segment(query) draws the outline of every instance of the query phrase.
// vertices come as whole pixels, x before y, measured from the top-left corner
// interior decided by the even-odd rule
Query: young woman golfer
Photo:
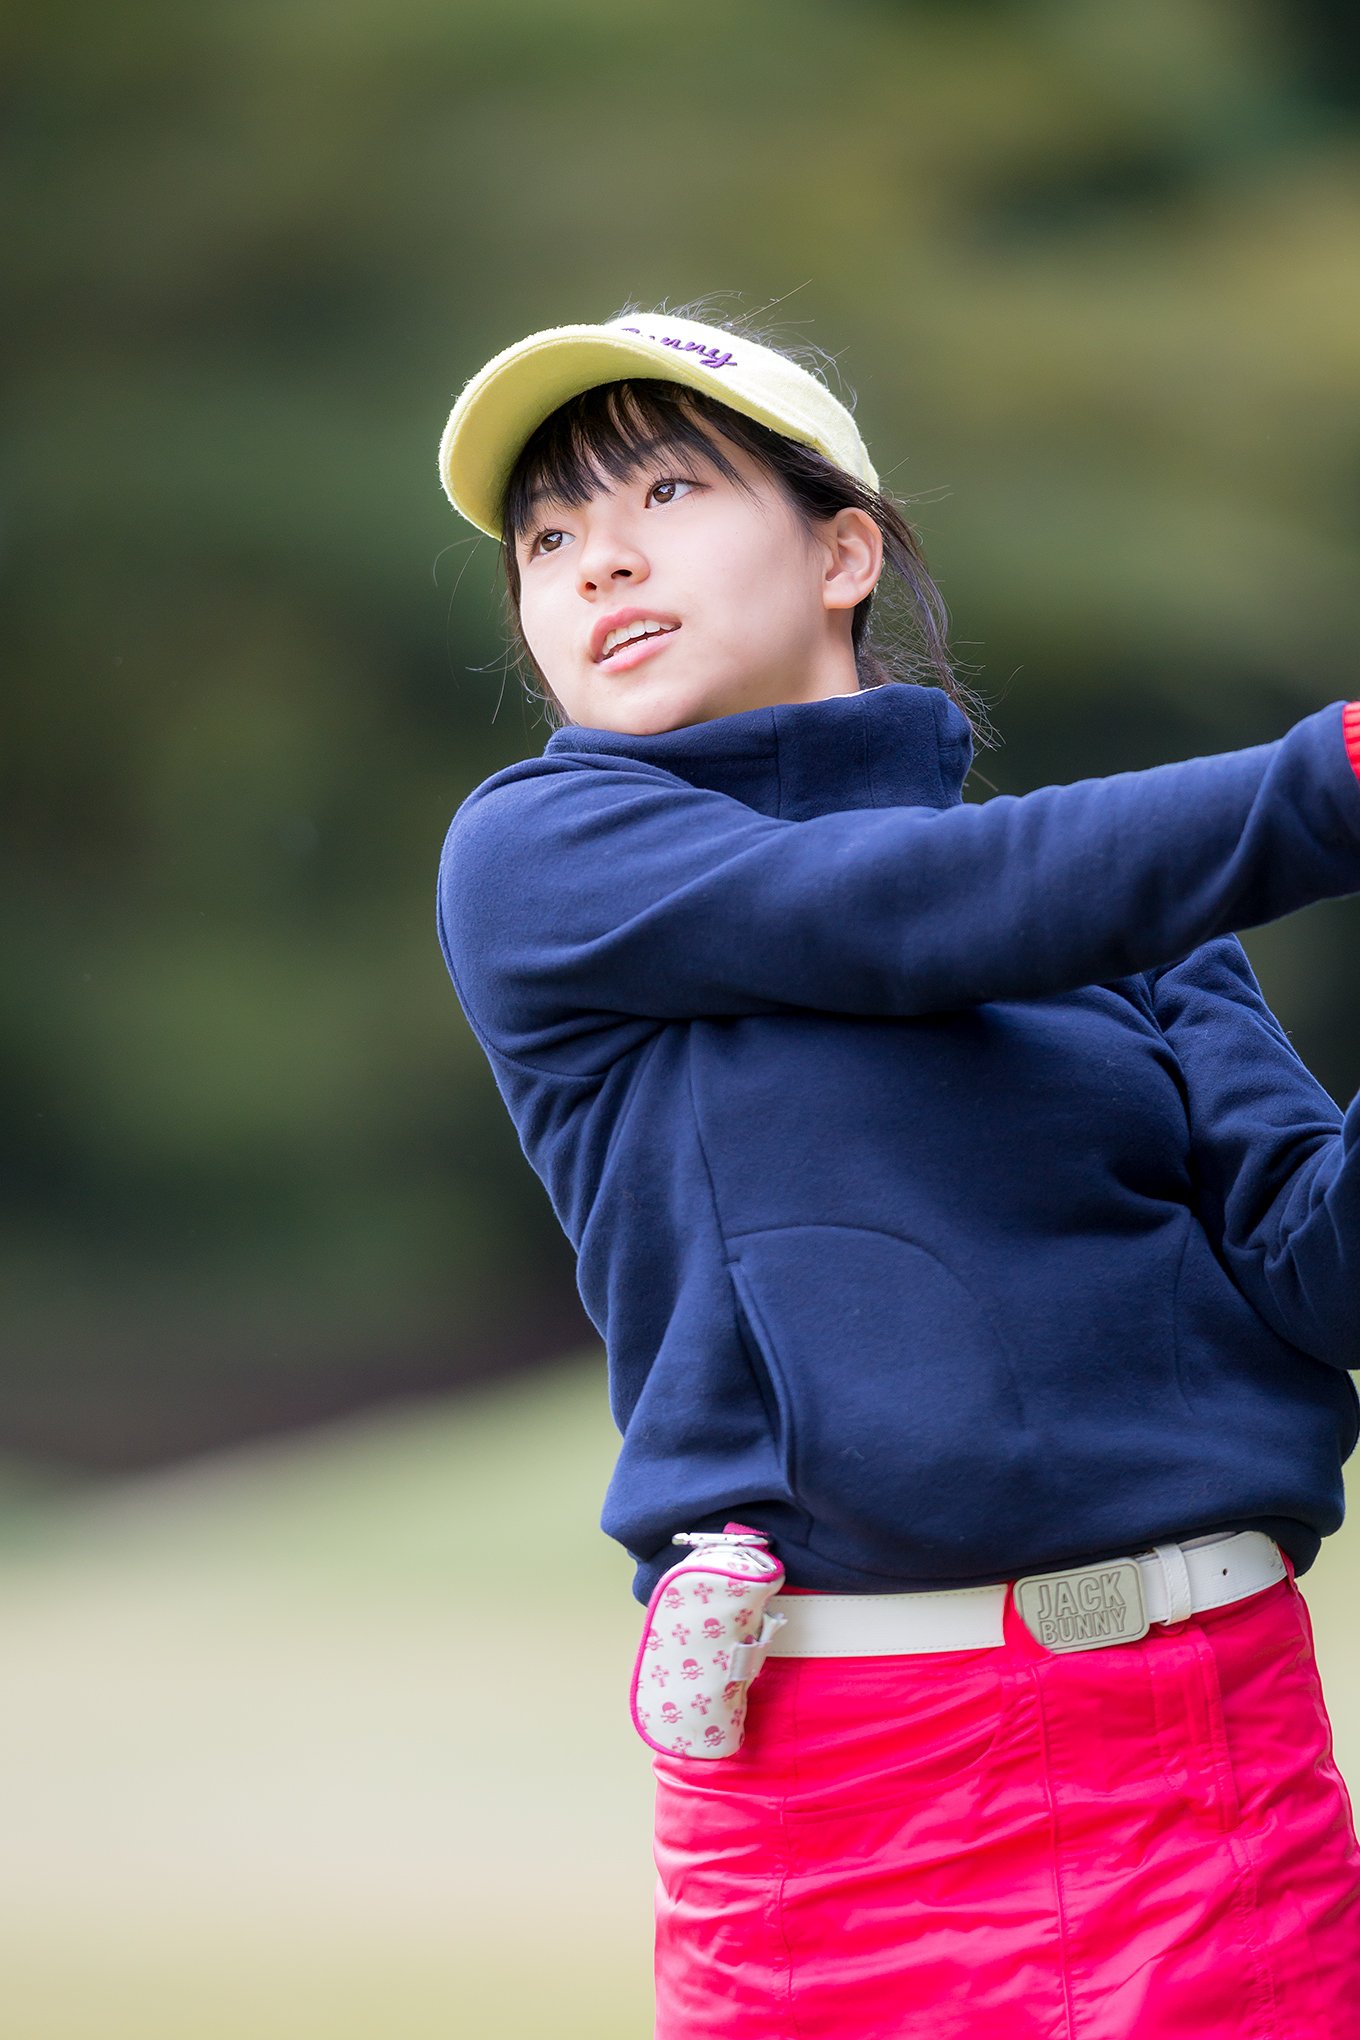
[[[658,2040],[1355,2040],[1360,2033],[1360,1860],[1296,1580],[1342,1517],[1341,1465],[1356,1440],[1360,1344],[1360,1102],[1344,1121],[1266,1007],[1234,932],[1360,887],[1360,706],[1321,706],[1273,744],[965,805],[972,736],[944,641],[945,614],[908,525],[882,493],[852,416],[815,374],[746,335],[660,312],[537,333],[496,357],[462,392],[442,440],[441,475],[455,507],[502,543],[516,621],[558,725],[541,753],[492,776],[457,811],[442,858],[439,922],[449,970],[530,1159],[577,1253],[583,1301],[606,1343],[621,1450],[601,1520],[634,1559],[646,1616],[633,1716],[654,1751]],[[870,599],[886,571],[915,619],[912,680],[894,679],[866,638]]]

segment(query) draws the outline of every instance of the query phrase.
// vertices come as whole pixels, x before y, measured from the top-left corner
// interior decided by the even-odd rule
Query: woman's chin
[[[656,685],[639,683],[634,689],[622,690],[613,698],[598,705],[596,726],[624,734],[643,736],[660,734],[708,720],[728,712],[721,704],[710,699],[708,690],[661,682],[659,676]]]

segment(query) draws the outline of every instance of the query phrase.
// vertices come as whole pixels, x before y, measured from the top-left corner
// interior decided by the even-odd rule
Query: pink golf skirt
[[[1306,1608],[1292,1577],[1248,1599],[1110,1649],[1052,1655],[1031,1638],[1008,1601],[1002,1647],[916,1656],[769,1659],[751,1689],[745,1744],[718,1761],[656,1754],[656,2040],[1192,2040],[1360,2040],[1360,1858],[1349,1800],[1335,1764]]]

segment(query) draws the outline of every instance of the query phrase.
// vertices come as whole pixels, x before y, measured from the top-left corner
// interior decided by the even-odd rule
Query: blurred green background
[[[645,2032],[649,1885],[645,1764],[622,1709],[635,1622],[627,1562],[594,1528],[614,1442],[568,1254],[446,982],[433,931],[433,875],[447,819],[471,786],[548,735],[506,668],[494,551],[448,511],[433,459],[451,397],[488,355],[537,326],[707,295],[833,352],[881,471],[907,499],[1004,746],[982,757],[974,797],[1264,739],[1355,686],[1360,520],[1360,29],[1329,0],[756,0],[673,9],[532,0],[239,0],[231,7],[20,0],[3,29],[9,306],[0,513],[4,695],[0,1150],[0,1585],[17,1699],[0,1858],[19,2040],[37,2036],[482,2031]],[[1338,1097],[1360,1083],[1360,907],[1346,901],[1249,937],[1252,959],[1300,1051]],[[528,1632],[581,1623],[559,1755],[514,1756]],[[1312,1575],[1340,1733],[1360,1770],[1360,1678],[1338,1618],[1357,1565],[1342,1533]],[[466,1580],[491,1518],[508,1557],[492,1610]],[[536,1575],[559,1583],[560,1618],[523,1598]]]

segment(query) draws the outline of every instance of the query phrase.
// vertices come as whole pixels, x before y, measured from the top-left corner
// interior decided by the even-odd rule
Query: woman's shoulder
[[[622,755],[561,750],[514,762],[490,775],[462,799],[449,825],[441,854],[441,874],[460,872],[470,877],[489,863],[501,876],[530,867],[550,852],[561,855],[575,847],[595,848],[602,832],[615,830],[627,820],[676,821],[678,808],[710,804],[725,797],[696,787],[664,767]]]

